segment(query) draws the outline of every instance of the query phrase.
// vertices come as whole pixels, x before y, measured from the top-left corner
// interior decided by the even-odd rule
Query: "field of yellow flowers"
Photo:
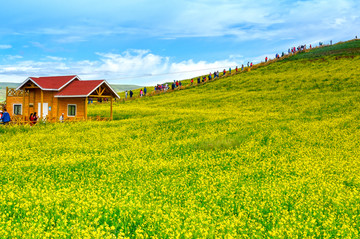
[[[205,238],[231,237],[252,238],[360,238],[360,170],[359,149],[360,143],[360,56],[350,57],[327,56],[313,59],[300,59],[278,62],[256,70],[192,88],[126,102],[117,102],[114,107],[114,121],[47,124],[39,124],[31,128],[27,126],[0,127],[0,143],[2,155],[0,162],[0,238]],[[109,104],[89,106],[90,115],[108,115]]]

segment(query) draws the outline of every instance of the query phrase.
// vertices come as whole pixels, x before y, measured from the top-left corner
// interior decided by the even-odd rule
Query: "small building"
[[[37,112],[38,116],[51,120],[57,120],[63,112],[65,117],[66,118],[87,119],[87,106],[90,99],[102,99],[106,98],[110,103],[110,116],[112,120],[112,104],[114,98],[120,98],[119,96],[105,80],[81,80],[77,75],[73,75],[69,76],[30,77],[29,77],[15,89],[7,89],[6,96],[6,106],[7,110],[11,116],[22,116],[25,121],[31,113]]]

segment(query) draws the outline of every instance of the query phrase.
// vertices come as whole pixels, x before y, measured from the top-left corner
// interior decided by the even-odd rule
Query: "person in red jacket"
[[[32,116],[30,114],[30,117],[31,125],[35,125],[36,124],[38,119],[37,114],[35,111]]]

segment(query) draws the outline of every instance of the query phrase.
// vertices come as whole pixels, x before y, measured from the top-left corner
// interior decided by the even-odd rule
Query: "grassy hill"
[[[116,120],[109,122],[85,122],[1,128],[0,145],[4,154],[1,164],[0,234],[9,237],[38,235],[42,237],[92,237],[111,238],[115,236],[135,238],[144,236],[161,238],[248,237],[253,238],[340,237],[359,238],[360,218],[360,179],[359,142],[360,98],[359,91],[360,41],[342,44],[345,49],[351,43],[352,54],[327,55],[326,48],[321,48],[324,54],[317,56],[312,52],[292,57],[251,71],[192,88],[116,104],[114,116]],[[89,106],[90,115],[108,115],[109,104]]]
[[[342,56],[342,57],[359,55],[360,54],[359,41],[357,40],[353,40],[344,43],[342,42],[330,46],[322,47],[314,49],[309,52],[305,53],[300,53],[290,58],[286,59],[287,60],[311,59],[322,58],[320,57],[329,56]]]

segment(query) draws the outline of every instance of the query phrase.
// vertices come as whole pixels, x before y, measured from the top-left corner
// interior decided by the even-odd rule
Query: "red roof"
[[[58,93],[57,92],[56,96],[87,96],[95,90],[98,86],[104,82],[106,82],[103,80],[88,80],[84,81],[74,81],[63,89]]]
[[[116,98],[120,98],[116,92],[112,88],[105,80],[90,80],[82,81],[79,77],[75,75],[69,76],[60,76],[38,77],[30,77],[25,80],[17,89],[21,89],[27,82],[31,81],[35,83],[39,87],[43,90],[59,92],[54,96],[59,97],[85,97],[89,95],[94,91],[101,85],[104,83]]]
[[[70,75],[72,76],[60,76],[40,77],[29,77],[29,79],[30,79],[41,88],[44,90],[44,89],[53,90],[58,90],[78,76],[74,75]]]

